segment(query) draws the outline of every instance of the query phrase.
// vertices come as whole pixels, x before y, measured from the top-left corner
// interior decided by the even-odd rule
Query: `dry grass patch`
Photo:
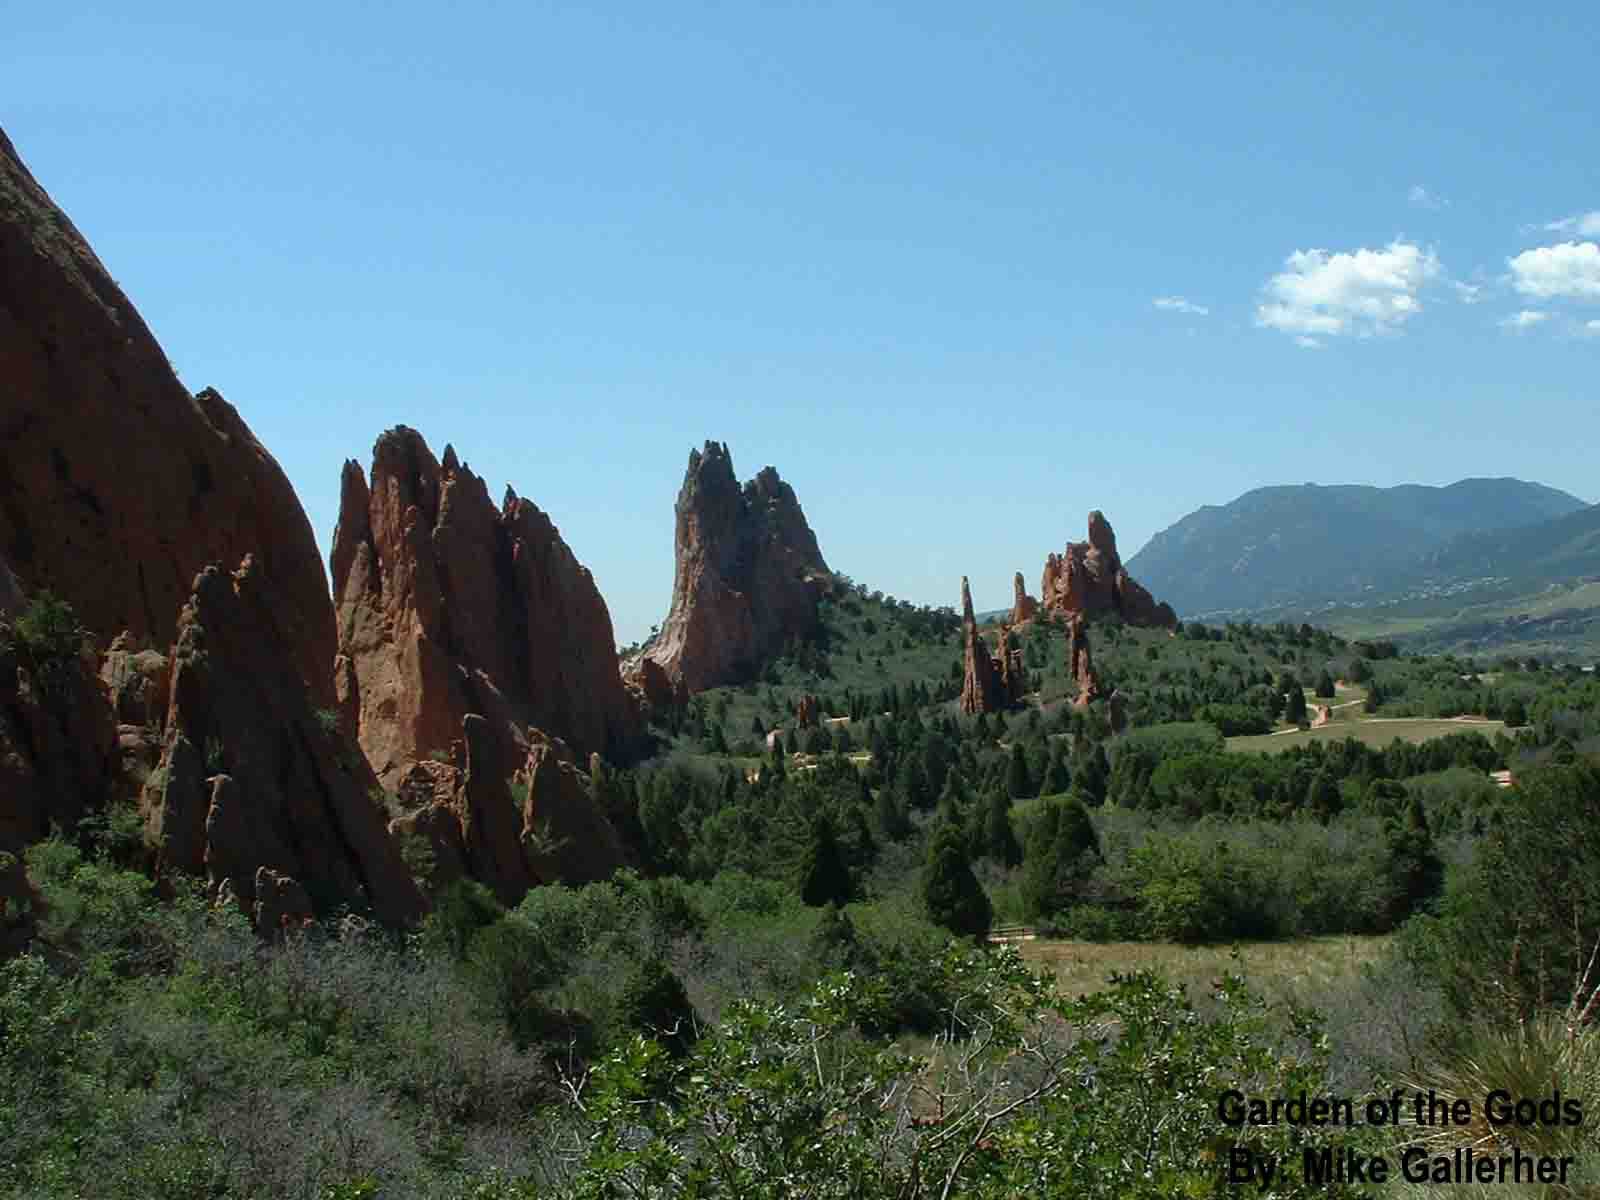
[[[1276,734],[1235,737],[1226,740],[1229,750],[1276,752],[1312,741],[1336,742],[1351,736],[1367,745],[1382,749],[1397,738],[1416,743],[1463,732],[1477,732],[1491,738],[1505,729],[1504,722],[1477,718],[1427,719],[1422,718],[1366,718],[1358,720],[1336,720],[1330,724],[1310,729]]]
[[[1102,988],[1112,973],[1149,969],[1188,986],[1191,995],[1203,994],[1211,982],[1229,970],[1241,974],[1268,999],[1310,999],[1333,984],[1355,978],[1363,966],[1376,960],[1391,938],[1387,936],[1328,936],[1285,942],[1244,943],[1237,946],[1186,946],[1173,943],[1135,942],[1096,943],[1043,939],[1020,944],[1022,958],[1035,965],[1052,969],[1066,992],[1079,996]]]

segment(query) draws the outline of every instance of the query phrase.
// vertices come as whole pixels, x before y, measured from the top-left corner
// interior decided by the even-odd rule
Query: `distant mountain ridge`
[[[1600,517],[1584,523],[1592,506],[1562,490],[1512,478],[1472,478],[1444,486],[1298,485],[1257,488],[1222,506],[1204,506],[1155,536],[1127,565],[1185,617],[1324,603],[1424,584],[1443,578],[1507,573],[1491,553],[1525,543],[1507,533],[1565,520],[1573,522],[1537,539],[1554,558],[1570,564],[1581,559],[1587,546],[1600,552]]]

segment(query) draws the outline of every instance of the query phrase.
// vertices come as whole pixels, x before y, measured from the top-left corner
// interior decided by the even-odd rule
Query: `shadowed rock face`
[[[593,580],[544,513],[509,489],[499,509],[490,502],[486,487],[447,447],[441,464],[418,433],[400,426],[377,439],[369,481],[357,462],[346,463],[332,561],[340,647],[334,673],[339,704],[381,779],[392,788],[414,761],[450,747],[469,712],[487,720],[502,782],[526,758],[530,724],[564,739],[580,752],[627,758],[642,731],[637,706],[622,685],[610,615]]]
[[[794,492],[770,465],[741,487],[737,481],[726,445],[707,441],[702,451],[692,451],[676,505],[675,576],[671,608],[659,636],[641,658],[660,666],[670,681],[690,693],[749,677],[793,636],[808,636],[817,624],[817,601],[831,584],[831,575]],[[641,675],[643,662],[636,660],[629,668],[630,677]]]
[[[1100,682],[1092,662],[1092,654],[1085,620],[1082,613],[1073,615],[1070,621],[1067,648],[1068,671],[1078,689],[1073,702],[1076,708],[1085,708],[1102,695]]]
[[[541,882],[562,882],[575,886],[608,878],[627,860],[614,827],[592,798],[589,780],[578,770],[565,743],[530,728],[528,758],[510,782],[498,772],[497,750],[484,718],[468,713],[463,722],[464,763],[460,766],[429,761],[413,764],[399,786],[399,800],[412,809],[391,823],[391,831],[401,838],[419,838],[428,846],[434,866],[430,883],[437,890],[466,875],[487,886],[507,907],[516,905],[530,888]],[[513,787],[525,791],[519,812],[513,801]]]
[[[57,663],[36,667],[14,652],[0,629],[0,853],[20,854],[26,846],[50,835],[52,825],[71,831],[82,816],[103,804],[114,770],[117,733],[112,711],[95,675],[93,656],[88,653]]]
[[[192,597],[179,618],[160,768],[148,784],[145,800],[163,871],[204,872],[213,884],[256,913],[255,887],[261,867],[300,883],[321,908],[369,904],[380,920],[393,925],[417,920],[426,906],[385,827],[384,815],[372,797],[377,784],[365,759],[333,724],[330,710],[317,710],[287,651],[289,644],[268,579],[248,557],[233,574],[209,566],[195,578]]]
[[[7,138],[0,134],[0,444],[0,554],[26,589],[48,589],[68,600],[102,646],[126,629],[141,643],[167,649],[196,573],[210,562],[237,563],[247,552],[272,580],[286,653],[322,704],[332,697],[329,670],[335,647],[332,605],[312,529],[285,475],[230,405],[214,390],[191,395],[178,380],[152,334],[73,225],[30,175]]]
[[[1129,624],[1148,627],[1175,628],[1178,619],[1169,605],[1157,603],[1148,591],[1131,578],[1121,564],[1113,530],[1098,509],[1089,514],[1087,541],[1068,544],[1062,555],[1049,554],[1043,573],[1040,602],[1046,611],[1070,620],[1075,613],[1091,619],[1108,614],[1116,614]]]

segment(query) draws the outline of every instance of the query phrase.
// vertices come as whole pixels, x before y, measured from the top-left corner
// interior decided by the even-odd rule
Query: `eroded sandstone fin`
[[[385,785],[392,789],[416,761],[447,750],[470,712],[489,722],[501,754],[494,767],[503,782],[524,761],[530,724],[559,736],[583,753],[598,752],[613,760],[631,757],[643,729],[637,704],[622,684],[609,612],[589,571],[577,560],[547,515],[508,486],[498,509],[484,484],[448,446],[442,463],[434,458],[421,434],[401,425],[376,439],[369,480],[347,463],[332,557],[339,637],[341,702],[353,713],[361,744]]]
[[[692,450],[675,508],[675,567],[672,603],[657,639],[628,668],[629,679],[644,694],[661,689],[646,677],[645,661],[658,666],[672,688],[690,693],[748,678],[793,639],[811,636],[818,622],[818,601],[831,587],[832,576],[792,487],[769,465],[740,487],[726,444],[707,440],[701,450]]]
[[[1087,541],[1069,543],[1062,554],[1049,554],[1044,568],[1039,605],[1045,611],[1069,620],[1077,613],[1089,619],[1115,614],[1132,626],[1173,629],[1178,621],[1170,605],[1159,603],[1127,573],[1118,554],[1114,531],[1102,513],[1096,509],[1089,514]]]

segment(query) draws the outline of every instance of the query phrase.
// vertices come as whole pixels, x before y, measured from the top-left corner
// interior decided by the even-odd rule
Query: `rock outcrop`
[[[20,585],[2,556],[0,559],[0,620],[19,611],[23,603],[23,598]]]
[[[594,799],[589,779],[577,768],[570,750],[563,741],[530,729],[530,748],[527,762],[516,778],[519,786],[526,788],[522,814],[522,840],[532,873],[541,882],[560,882],[573,887],[604,880],[626,863],[620,836]]]
[[[485,718],[471,713],[463,721],[464,762],[460,765],[428,761],[414,764],[399,783],[398,800],[408,811],[391,823],[391,830],[402,843],[415,839],[427,847],[433,863],[429,884],[436,890],[466,875],[484,884],[507,906],[515,905],[536,883],[557,882],[577,885],[607,878],[627,861],[617,832],[592,798],[588,779],[577,768],[566,744],[535,729],[527,730],[529,749],[525,762],[510,781],[499,771],[499,748]]]
[[[701,451],[692,451],[676,505],[674,590],[670,610],[658,637],[641,657],[660,666],[671,681],[691,693],[748,678],[793,638],[807,638],[816,628],[818,599],[831,587],[832,577],[792,488],[769,465],[740,488],[726,446],[709,440]],[[628,668],[631,677],[644,669],[637,659]]]
[[[1020,571],[1014,574],[1014,602],[1010,622],[1012,626],[1020,626],[1032,620],[1038,611],[1038,601],[1026,593],[1023,575]]]
[[[994,659],[985,640],[979,631],[974,614],[968,578],[962,578],[963,633],[963,682],[960,700],[961,711],[970,714],[995,711],[1004,706],[1004,697],[997,675]]]
[[[72,603],[79,618],[103,646],[124,629],[143,642],[168,647],[195,574],[211,562],[237,563],[247,552],[273,581],[282,648],[322,704],[332,695],[329,673],[335,646],[333,612],[312,529],[285,475],[231,406],[214,390],[192,395],[182,385],[147,327],[77,230],[27,171],[9,140],[0,132],[0,443],[0,554],[26,589],[47,589]]]
[[[638,705],[622,685],[610,615],[589,571],[579,563],[547,515],[508,488],[500,508],[491,504],[485,484],[447,446],[441,463],[415,430],[399,426],[376,440],[369,482],[358,463],[346,462],[331,560],[340,648],[334,675],[339,704],[380,778],[392,788],[414,762],[451,746],[469,712],[483,715],[496,746],[494,768],[502,783],[526,757],[530,724],[561,738],[583,753],[598,752],[614,760],[630,756],[641,732]]]
[[[1061,555],[1049,554],[1042,576],[1040,603],[1045,611],[1069,620],[1076,613],[1090,619],[1110,614],[1119,616],[1130,625],[1174,629],[1178,619],[1169,605],[1157,603],[1148,591],[1131,578],[1122,565],[1112,528],[1098,509],[1089,513],[1087,541],[1068,544]]]
[[[385,924],[402,925],[417,920],[426,907],[384,825],[384,815],[374,800],[377,784],[364,758],[339,728],[333,710],[317,708],[289,650],[294,642],[268,575],[248,555],[232,574],[213,566],[199,572],[178,621],[160,766],[146,784],[145,802],[162,872],[202,873],[254,915],[260,902],[282,911],[285,896],[258,897],[254,891],[262,868],[297,882],[324,910],[342,904],[370,908]]]
[[[1077,690],[1073,703],[1076,708],[1085,708],[1102,695],[1100,682],[1093,666],[1086,619],[1082,613],[1074,613],[1070,620],[1067,644],[1067,662],[1069,674]]]
[[[819,723],[819,705],[818,698],[811,694],[802,694],[797,701],[795,708],[795,715],[796,727],[802,729],[814,727]]]
[[[0,853],[19,855],[26,846],[49,835],[53,825],[71,831],[82,816],[103,804],[114,772],[117,738],[110,707],[96,675],[92,653],[64,651],[40,661],[13,638],[10,626],[0,624]]]
[[[1007,706],[1014,706],[1021,703],[1027,690],[1027,676],[1023,661],[1023,650],[1011,647],[1012,631],[1010,625],[1002,623],[998,643],[993,660],[994,673],[1000,695]]]
[[[1027,677],[1021,649],[1011,649],[1011,629],[1009,624],[1002,623],[997,646],[993,652],[978,629],[972,604],[968,579],[962,577],[963,683],[960,699],[961,710],[969,714],[997,711],[1020,703],[1027,689]]]

